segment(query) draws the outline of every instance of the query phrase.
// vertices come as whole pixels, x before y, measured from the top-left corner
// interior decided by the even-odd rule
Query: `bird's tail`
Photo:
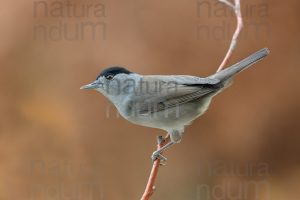
[[[253,54],[239,62],[212,75],[207,78],[210,78],[217,79],[221,81],[225,81],[229,79],[236,74],[249,67],[253,64],[261,60],[269,54],[269,49],[267,48],[263,48],[265,49],[262,49]]]

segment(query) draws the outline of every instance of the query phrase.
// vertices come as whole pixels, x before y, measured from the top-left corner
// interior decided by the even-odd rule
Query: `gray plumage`
[[[230,67],[226,68],[221,71],[214,74],[208,77],[208,78],[217,79],[223,81],[246,69],[252,65],[259,61],[265,57],[269,54],[269,49],[265,48],[263,49],[262,49],[253,54],[239,62],[235,64]]]
[[[269,50],[264,48],[241,61],[210,76],[203,78],[185,75],[142,75],[131,72],[124,68],[116,66],[105,69],[101,73],[93,83],[83,86],[82,89],[94,89],[98,91],[108,98],[113,103],[124,118],[133,123],[144,126],[166,130],[171,137],[171,145],[180,142],[185,126],[189,125],[195,119],[203,114],[208,108],[213,97],[227,87],[231,81],[232,77],[243,70],[262,59],[269,54]],[[161,151],[154,152],[153,156],[163,158],[160,154]]]

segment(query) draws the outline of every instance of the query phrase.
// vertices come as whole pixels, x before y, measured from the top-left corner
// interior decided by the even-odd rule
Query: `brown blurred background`
[[[128,200],[139,199],[144,189],[151,166],[150,155],[155,148],[157,135],[166,134],[162,131],[133,125],[118,117],[108,101],[98,93],[78,90],[80,86],[93,80],[104,67],[117,64],[142,74],[186,74],[204,76],[214,73],[226,53],[236,23],[231,11],[215,0],[163,0],[127,0],[92,0],[46,1],[2,0],[0,10],[0,92],[0,200],[7,200]],[[231,199],[260,200],[299,199],[300,179],[299,90],[300,38],[299,15],[300,2],[296,0],[285,1],[273,0],[241,0],[245,25],[230,64],[234,63],[263,47],[269,47],[272,53],[264,60],[238,76],[232,86],[214,100],[208,112],[187,128],[182,143],[164,154],[168,157],[167,165],[160,170],[153,199],[174,200]]]

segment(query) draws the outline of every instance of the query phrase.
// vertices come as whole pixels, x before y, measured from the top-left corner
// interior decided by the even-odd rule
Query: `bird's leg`
[[[159,159],[163,161],[165,161],[168,159],[161,155],[161,154],[163,151],[170,147],[174,144],[176,143],[171,141],[170,142],[166,144],[161,148],[156,151],[154,151],[151,157],[151,158],[153,162],[157,159]],[[165,137],[164,142],[168,142],[170,140],[170,136],[169,134]]]

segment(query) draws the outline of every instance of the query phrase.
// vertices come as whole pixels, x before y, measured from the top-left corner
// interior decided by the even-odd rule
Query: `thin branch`
[[[159,167],[161,165],[160,161],[161,163],[160,159],[156,159],[153,163],[150,175],[149,176],[148,182],[146,188],[142,197],[141,200],[146,200],[150,199],[150,198],[154,192],[155,188],[154,184],[157,176]],[[158,150],[168,143],[169,139],[169,136],[168,136],[165,138],[164,138],[161,136],[159,136],[157,140],[157,150]]]
[[[220,2],[225,4],[232,8],[233,9],[235,9],[235,5],[230,2],[227,0],[219,0]]]
[[[233,8],[236,16],[237,22],[237,26],[231,41],[230,46],[222,62],[217,71],[218,72],[222,70],[229,60],[234,50],[240,33],[243,27],[243,21],[241,11],[240,0],[234,0],[235,2],[234,6],[231,2],[230,2],[227,0],[218,0],[221,2]]]

